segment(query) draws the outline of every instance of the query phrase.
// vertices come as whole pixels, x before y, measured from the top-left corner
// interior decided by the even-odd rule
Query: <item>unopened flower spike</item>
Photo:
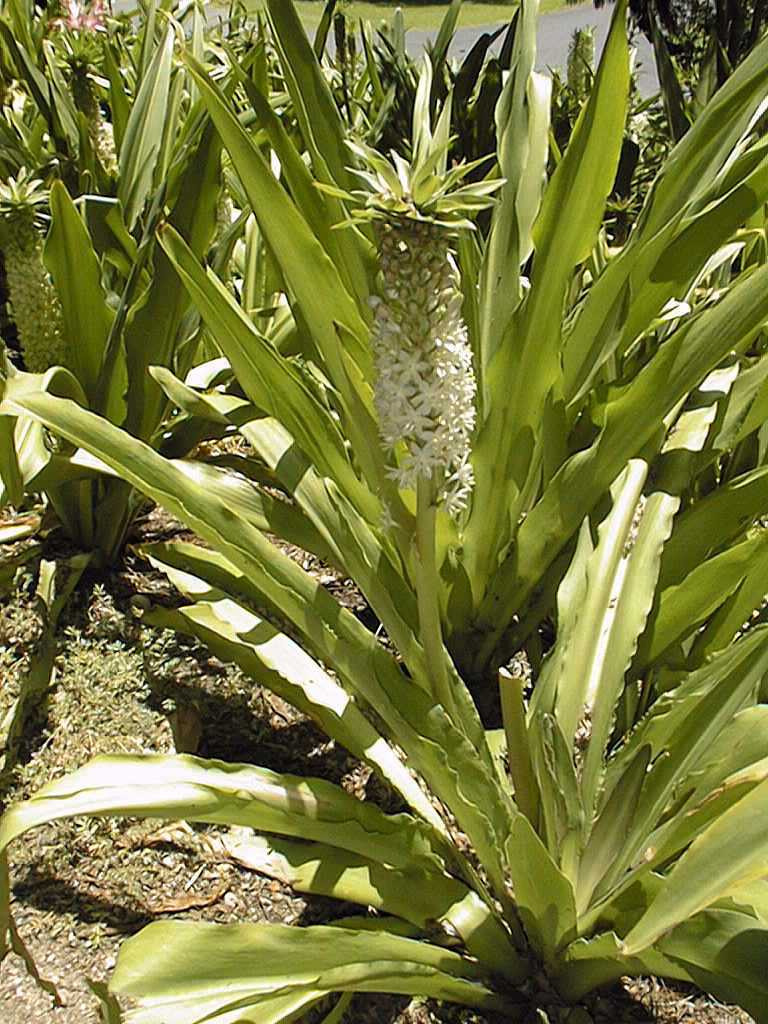
[[[94,153],[102,167],[108,174],[113,175],[117,172],[117,155],[112,124],[104,116],[96,89],[96,68],[99,64],[102,41],[108,31],[107,17],[108,13],[103,0],[93,0],[89,3],[78,0],[67,0],[62,5],[62,16],[53,19],[49,24],[56,42],[56,51],[60,53],[67,68],[72,95],[76,109],[85,116],[88,133]]]
[[[64,364],[66,354],[61,307],[55,290],[43,262],[43,237],[40,229],[46,223],[47,193],[41,182],[22,173],[0,185],[0,246],[4,256],[11,310],[17,330],[26,369],[30,372],[45,372],[50,366]]]

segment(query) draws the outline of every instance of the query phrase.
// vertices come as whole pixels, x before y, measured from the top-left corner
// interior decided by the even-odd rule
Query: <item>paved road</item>
[[[540,16],[537,40],[537,69],[544,71],[553,67],[564,67],[572,34],[576,28],[592,25],[596,30],[596,48],[599,56],[606,38],[613,8],[610,4],[596,10],[589,2],[577,7],[568,7],[556,12]],[[652,49],[646,39],[639,32],[635,40],[640,90],[645,95],[650,95],[658,88]],[[496,28],[499,24],[482,27],[457,29],[451,52],[454,57],[461,58],[484,32]],[[407,34],[408,50],[415,55],[421,53],[426,42],[437,33],[412,29]],[[116,11],[135,8],[135,0],[113,0],[113,6]],[[221,9],[212,4],[208,7],[210,19],[214,19]]]
[[[595,26],[596,50],[599,55],[607,36],[613,6],[596,9],[590,3],[577,7],[568,8],[540,16],[537,38],[537,68],[543,71],[553,67],[564,67],[572,34],[575,29],[587,26]],[[657,90],[657,81],[651,45],[639,32],[634,42],[637,49],[636,65],[638,69],[640,90],[647,96]],[[451,53],[455,57],[459,58],[467,52],[483,32],[495,26],[486,28],[460,28],[456,33]],[[435,34],[422,30],[410,30],[407,37],[410,52],[419,53],[428,39]]]

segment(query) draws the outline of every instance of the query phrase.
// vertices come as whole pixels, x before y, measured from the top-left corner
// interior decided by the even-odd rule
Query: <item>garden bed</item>
[[[165,603],[175,599],[166,582],[131,553],[122,568],[110,575],[85,577],[59,627],[57,682],[46,708],[28,725],[20,763],[3,794],[4,805],[23,798],[98,754],[184,751],[234,762],[254,762],[279,771],[326,778],[391,810],[388,794],[371,779],[369,771],[284,702],[207,653],[200,643],[144,626],[131,613],[131,599],[140,594]],[[14,915],[42,975],[56,984],[64,1004],[57,1008],[29,976],[19,958],[9,957],[0,968],[0,1018],[6,1024],[87,1024],[100,1018],[86,979],[106,981],[123,940],[151,921],[168,917],[214,921],[268,921],[301,925],[326,923],[353,911],[338,900],[298,897],[288,887],[248,869],[228,850],[226,830],[149,821],[74,819],[35,829],[12,845],[11,858]],[[652,979],[626,979],[622,988],[598,996],[590,1006],[595,1021],[632,1021],[665,1024],[748,1024],[750,1017],[697,993],[671,988]],[[0,607],[0,717],[15,696],[14,686],[39,633],[39,622],[23,581],[19,592]],[[394,997],[357,996],[347,1013],[348,1024],[427,1024],[431,1022],[492,1022],[476,1012]],[[316,563],[311,571],[361,616],[367,612],[355,588]],[[179,534],[181,527],[157,511],[143,518],[137,539],[154,540]]]

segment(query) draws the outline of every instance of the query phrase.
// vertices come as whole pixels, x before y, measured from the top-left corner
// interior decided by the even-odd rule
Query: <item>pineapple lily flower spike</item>
[[[465,183],[467,175],[485,161],[481,160],[448,169],[451,95],[444,102],[433,131],[430,116],[431,66],[425,58],[414,107],[410,162],[393,150],[390,161],[376,151],[361,144],[349,144],[363,166],[350,169],[365,188],[341,194],[353,210],[350,223],[373,223],[379,247],[380,273],[378,292],[369,299],[374,314],[371,337],[375,373],[374,398],[382,444],[390,457],[388,474],[401,490],[416,494],[416,531],[414,557],[420,636],[430,669],[432,695],[448,710],[454,706],[446,669],[439,602],[439,569],[435,550],[438,507],[458,521],[466,507],[472,490],[471,441],[476,419],[476,384],[471,347],[462,313],[463,298],[453,248],[458,232],[475,228],[467,214],[489,207],[503,181],[497,178]]]
[[[475,229],[467,214],[492,205],[492,194],[504,183],[500,178],[462,184],[468,174],[484,161],[447,168],[451,103],[450,93],[442,108],[433,132],[430,121],[431,66],[425,58],[414,108],[410,162],[392,150],[391,161],[366,145],[348,144],[363,166],[350,169],[365,187],[342,196],[354,208],[351,223],[374,222],[380,254],[380,287],[370,300],[374,315],[371,339],[376,375],[374,396],[382,442],[392,461],[388,473],[401,489],[423,494],[458,519],[471,493],[470,439],[474,429],[476,388],[471,349],[462,313],[463,300],[453,248],[458,231]]]

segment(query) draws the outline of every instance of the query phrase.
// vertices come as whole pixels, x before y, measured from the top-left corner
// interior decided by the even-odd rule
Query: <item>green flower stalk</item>
[[[40,209],[45,200],[40,181],[18,178],[0,186],[0,246],[3,250],[11,312],[16,325],[25,367],[29,372],[40,373],[52,366],[66,363],[66,347],[60,303],[43,261],[43,238],[39,228]]]
[[[469,446],[475,425],[476,384],[467,329],[462,316],[462,291],[452,248],[459,229],[475,229],[466,214],[490,205],[489,195],[502,183],[496,179],[465,184],[466,175],[481,162],[448,169],[450,103],[445,104],[433,131],[429,115],[431,68],[425,61],[414,109],[411,162],[393,151],[391,162],[367,146],[351,146],[364,167],[353,169],[366,188],[345,197],[355,208],[354,221],[374,221],[379,241],[381,274],[378,292],[370,300],[374,314],[371,337],[375,369],[374,398],[382,443],[390,458],[388,474],[402,490],[416,491],[416,528],[414,555],[420,638],[426,657],[432,694],[451,715],[455,710],[449,675],[450,659],[443,642],[436,532],[438,508],[458,518],[469,501],[473,480]]]

